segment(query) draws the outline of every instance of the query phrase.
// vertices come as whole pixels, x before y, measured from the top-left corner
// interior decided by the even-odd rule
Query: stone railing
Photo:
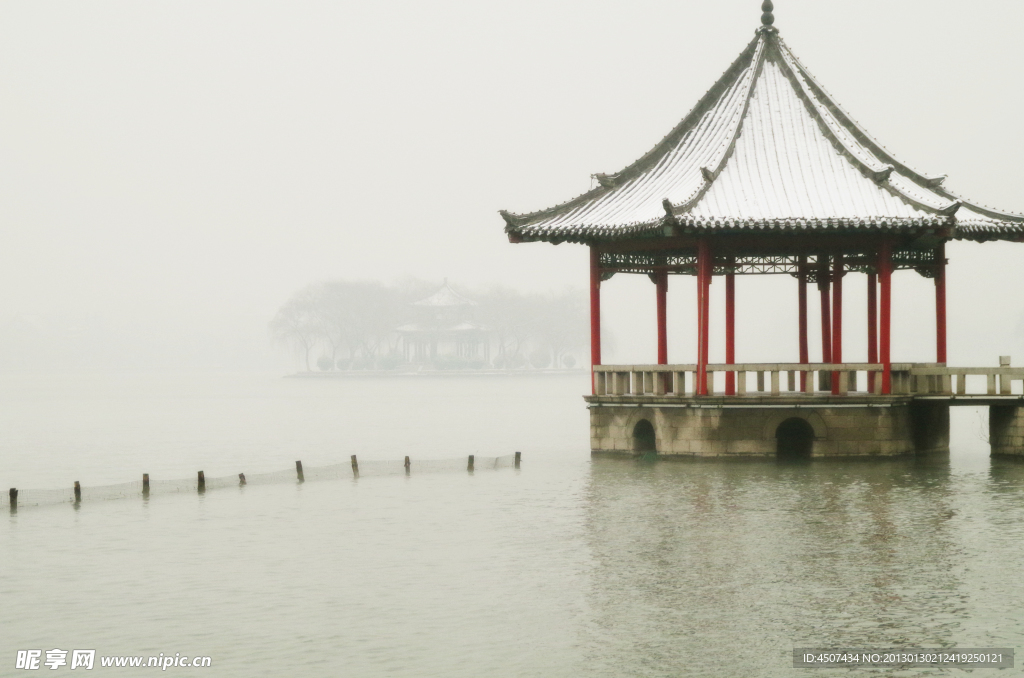
[[[882,385],[881,372],[884,367],[880,364],[845,363],[841,364],[711,364],[707,365],[708,394],[723,395],[724,382],[716,389],[716,374],[735,373],[735,395],[739,396],[760,394],[779,396],[784,392],[801,393],[832,392],[832,379],[838,380],[838,393],[844,395],[856,389],[858,373],[875,376],[864,379],[865,391],[871,385],[871,391],[880,395]],[[697,365],[594,365],[595,389],[596,395],[663,395],[681,396],[694,395],[697,380]]]
[[[726,395],[727,373],[735,374],[732,392],[736,396],[837,393],[842,396],[856,391],[863,395],[881,395],[883,365],[866,363],[816,364],[711,364],[707,365],[708,395]],[[936,363],[892,363],[891,368],[891,391],[892,395],[953,396],[1003,396],[1013,394],[1013,381],[1024,381],[1024,368],[1010,368],[1008,358],[1001,358],[1002,367],[980,368],[947,367]],[[695,395],[697,379],[697,366],[693,364],[677,365],[594,365],[595,395],[645,395],[685,397]],[[986,377],[984,392],[967,391],[967,377]],[[835,380],[839,384],[837,389],[831,388]],[[724,376],[716,380],[717,373]]]
[[[1013,382],[1017,381],[1024,382],[1024,368],[1009,367],[1008,360],[1002,367],[980,368],[966,368],[916,364],[898,366],[905,369],[896,372],[897,365],[893,364],[893,375],[892,390],[894,394],[950,396],[1005,396],[1014,394]],[[974,388],[968,389],[968,377],[978,377],[972,380]]]

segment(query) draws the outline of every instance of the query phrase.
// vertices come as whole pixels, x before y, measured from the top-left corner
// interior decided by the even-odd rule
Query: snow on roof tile
[[[765,26],[693,110],[655,148],[616,175],[598,175],[600,186],[559,206],[520,216],[502,211],[510,237],[523,240],[585,242],[660,235],[670,223],[697,229],[890,229],[954,227],[957,237],[977,239],[1024,237],[1024,216],[979,207],[946,190],[940,178],[924,176],[894,158],[840,108],[785,45],[774,28]]]
[[[449,286],[446,280],[441,288],[431,295],[412,304],[414,305],[428,307],[445,307],[474,306],[478,303],[460,295]]]

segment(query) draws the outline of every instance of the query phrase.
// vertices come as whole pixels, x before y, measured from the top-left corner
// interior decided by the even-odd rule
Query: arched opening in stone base
[[[779,459],[788,460],[801,460],[810,459],[813,443],[815,436],[814,430],[810,423],[798,416],[784,420],[776,429],[777,453]]]
[[[633,442],[633,451],[641,455],[652,454],[656,454],[656,439],[654,427],[648,419],[642,419],[634,425],[632,436]]]

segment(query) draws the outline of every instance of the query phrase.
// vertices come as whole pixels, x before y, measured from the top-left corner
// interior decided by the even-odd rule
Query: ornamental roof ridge
[[[676,207],[679,213],[686,213],[702,198],[711,187],[715,179],[719,176],[732,155],[737,141],[742,131],[748,110],[751,96],[768,53],[768,35],[765,34],[757,40],[757,47],[751,59],[751,67],[748,72],[748,82],[744,88],[743,105],[730,123],[734,125],[733,131],[727,135],[728,141],[723,150],[719,150],[718,157],[709,166],[701,166],[700,170],[704,183],[680,203],[676,205],[666,198],[663,202],[672,208],[670,216],[676,216]]]
[[[718,89],[726,87],[742,72],[744,63],[751,59],[762,37],[758,34],[746,47],[732,64],[706,92],[690,112],[667,134],[642,156],[618,172],[611,174],[602,174],[614,185],[606,185],[600,181],[598,186],[553,207],[526,213],[515,213],[504,210],[498,210],[509,226],[514,226],[523,221],[534,219],[556,213],[573,206],[589,198],[596,197],[605,193],[637,173],[659,155],[659,151],[665,151],[677,137],[686,133],[705,108],[717,100]]]
[[[956,208],[951,200],[937,201],[922,190],[915,191],[913,185],[927,180],[901,165],[902,169],[912,176],[908,178],[912,186],[907,186],[902,175],[893,176],[897,169],[894,158],[885,153],[878,153],[879,145],[846,114],[834,99],[814,82],[815,89],[811,89],[812,78],[801,67],[800,62],[780,37],[776,53],[782,74],[790,81],[794,91],[818,126],[824,137],[830,141],[833,147],[867,178],[871,179],[882,189],[916,209],[935,214],[944,214],[947,210]],[[862,137],[875,147],[867,149],[850,127],[862,132]]]
[[[952,201],[959,201],[996,219],[1024,220],[1024,212],[1016,212],[998,209],[968,201],[958,194],[946,188],[943,184],[948,175],[928,176],[901,160],[876,139],[854,118],[838,102],[801,61],[780,36],[778,40],[785,54],[792,59],[798,71],[819,95],[819,99],[830,104],[830,111],[843,121],[845,127],[855,134],[862,143],[868,144],[875,153],[886,160],[902,173],[911,175],[917,184],[921,184],[937,194]]]

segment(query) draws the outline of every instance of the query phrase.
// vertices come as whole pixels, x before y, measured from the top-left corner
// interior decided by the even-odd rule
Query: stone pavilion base
[[[914,402],[910,397],[849,396],[839,397],[803,394],[786,397],[733,397],[585,396],[590,410],[592,455],[635,456],[653,452],[666,457],[699,457],[766,458],[781,455],[815,458],[832,457],[882,457],[949,452],[949,406],[945,403]],[[1024,436],[1024,416],[1017,414],[1013,425],[1004,426],[1008,436]]]

